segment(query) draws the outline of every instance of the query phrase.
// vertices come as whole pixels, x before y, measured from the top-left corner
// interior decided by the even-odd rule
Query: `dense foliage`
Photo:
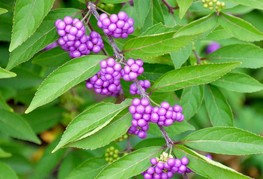
[[[61,179],[98,178],[114,179],[133,178],[197,178],[228,179],[261,178],[263,174],[263,110],[263,92],[263,0],[115,0],[86,1],[64,0],[0,0],[0,7],[0,178],[12,179],[19,178],[57,178]]]

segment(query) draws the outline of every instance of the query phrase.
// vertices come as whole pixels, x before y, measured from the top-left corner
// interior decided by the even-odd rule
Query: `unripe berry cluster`
[[[121,70],[122,68],[120,64],[116,62],[115,61],[113,58],[109,58],[100,62],[100,66],[101,68],[99,72],[95,75],[86,81],[86,87],[89,89],[94,89],[94,90],[96,93],[108,96],[113,96],[119,94],[119,93],[121,89],[120,81],[121,77]]]
[[[97,23],[99,28],[103,29],[104,33],[115,38],[127,38],[129,34],[133,33],[134,29],[133,24],[134,26],[134,20],[128,16],[125,12],[121,11],[117,14],[113,14],[108,17],[108,15],[104,13],[100,15],[99,19]]]
[[[137,83],[134,83],[130,85],[130,91],[129,89],[130,94],[134,95],[139,94],[140,94],[140,92],[136,84]],[[141,87],[142,87],[145,92],[151,85],[150,81],[146,80],[139,80],[139,83]]]
[[[121,72],[122,74],[123,79],[126,81],[132,81],[134,80],[140,75],[144,72],[143,63],[143,61],[139,59],[136,60],[132,59],[128,59],[125,66],[124,67]]]
[[[128,134],[125,134],[123,135],[117,139],[116,138],[116,142],[121,142],[127,139],[128,138]]]
[[[129,106],[129,111],[132,115],[132,126],[129,128],[128,132],[131,134],[138,135],[138,137],[143,138],[141,139],[146,138],[148,129],[149,129],[149,122],[155,123],[159,125],[160,126],[168,126],[172,125],[175,121],[180,122],[184,120],[184,116],[182,113],[182,108],[180,105],[176,105],[172,107],[166,102],[162,102],[160,107],[152,107],[149,100],[145,98],[140,99],[136,98],[134,98],[130,107]]]
[[[145,179],[156,179],[154,178],[163,179],[168,179],[173,177],[174,175],[174,174],[178,173],[180,174],[187,173],[187,166],[189,162],[188,158],[186,157],[184,157],[181,159],[172,158],[174,157],[165,153],[161,154],[169,157],[152,158],[150,161],[152,165],[151,167],[150,167],[144,172],[141,174],[143,175]]]
[[[81,56],[90,54],[91,51],[95,53],[98,53],[104,46],[103,42],[100,35],[96,32],[94,31],[90,33],[90,36],[86,35],[86,30],[84,24],[79,19],[70,17],[71,16],[67,16],[62,20],[63,19],[58,19],[55,23],[57,30],[57,32],[60,37],[58,40],[58,44],[62,47],[61,48],[69,52],[71,58],[76,58]]]
[[[106,149],[105,156],[105,160],[109,163],[111,163],[119,159],[119,150],[113,147],[113,146],[111,147]]]
[[[220,11],[225,7],[225,3],[223,2],[221,2],[217,0],[202,0],[203,4],[204,7],[207,8],[211,9],[212,10]]]

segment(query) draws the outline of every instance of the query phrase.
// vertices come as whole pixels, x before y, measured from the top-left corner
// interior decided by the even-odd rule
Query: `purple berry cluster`
[[[129,128],[128,133],[136,135],[140,138],[146,138],[148,129],[149,129],[149,123],[152,110],[152,108],[148,99],[144,98],[141,99],[135,98],[132,100],[132,104],[129,108],[129,110],[132,115],[132,126]]]
[[[134,98],[130,107],[129,106],[129,111],[132,115],[132,124],[128,131],[129,134],[133,134],[136,135],[142,139],[147,137],[147,132],[149,128],[149,122],[155,123],[159,125],[160,126],[169,126],[173,124],[175,121],[180,122],[184,120],[184,116],[182,113],[182,108],[180,105],[176,105],[172,107],[167,102],[163,102],[161,103],[161,107],[152,107],[149,100],[145,98],[140,99],[138,98]]]
[[[128,16],[125,12],[121,11],[117,14],[114,14],[110,15],[110,17],[106,14],[105,13],[101,14],[97,23],[99,28],[103,29],[104,33],[115,38],[127,38],[129,34],[133,33],[134,31],[134,26],[133,28],[134,22],[134,20]]]
[[[140,59],[135,60],[133,59],[128,59],[125,66],[124,67],[121,72],[122,74],[123,79],[126,81],[132,81],[134,80],[140,75],[144,72],[143,63],[144,62]]]
[[[86,35],[86,30],[84,24],[79,19],[70,17],[71,16],[67,16],[62,20],[63,19],[58,19],[55,23],[57,30],[57,32],[60,37],[58,40],[58,44],[62,47],[61,48],[69,52],[71,58],[76,58],[81,56],[90,54],[91,52],[98,53],[104,46],[103,42],[100,35],[96,32],[94,31],[90,33],[90,36]]]
[[[150,81],[146,80],[139,80],[140,87],[141,86],[144,90],[145,92],[151,85]],[[137,87],[136,83],[134,83],[130,85],[130,94],[134,95],[139,94],[140,94],[140,92],[138,88]]]
[[[120,81],[121,77],[121,70],[122,68],[120,64],[116,62],[115,61],[113,58],[109,58],[100,62],[100,66],[101,68],[99,72],[95,75],[86,81],[86,87],[89,89],[94,89],[94,90],[96,93],[108,96],[113,96],[118,95],[121,89]]]
[[[150,167],[144,172],[141,174],[143,175],[145,179],[168,179],[173,177],[175,175],[173,174],[180,173],[178,174],[188,173],[187,170],[188,169],[187,166],[189,162],[188,158],[186,157],[181,158],[183,159],[178,159],[170,157],[169,158],[165,160],[161,160],[157,158],[152,158],[150,161],[152,165],[151,167]]]
[[[184,120],[184,116],[182,113],[182,108],[180,105],[176,105],[172,107],[170,106],[168,102],[162,102],[160,106],[162,107],[154,107],[152,111],[151,118],[151,122],[158,124],[160,126],[169,126],[173,124],[176,121],[180,122]]]

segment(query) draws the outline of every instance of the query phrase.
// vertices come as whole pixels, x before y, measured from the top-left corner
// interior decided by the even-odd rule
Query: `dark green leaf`
[[[196,131],[187,136],[183,139],[183,143],[188,146],[194,149],[203,151],[208,152],[221,154],[234,155],[243,155],[258,154],[263,153],[263,137],[249,132],[247,131],[232,127],[211,127]]]
[[[210,83],[218,79],[235,68],[240,64],[238,63],[223,63],[219,64],[213,64],[199,65],[193,66],[183,67],[179,69],[171,71],[165,74],[156,81],[152,87],[152,90],[156,92],[166,92],[173,91],[192,86],[196,86],[198,85]]]
[[[34,0],[36,1],[28,0],[16,0],[14,12],[13,27],[12,32],[11,43],[9,49],[10,53],[12,51],[19,46],[24,42],[31,36],[33,35],[33,34],[40,25],[44,18],[48,13],[52,7],[55,0]],[[30,25],[24,25],[27,24],[30,23]]]
[[[48,103],[52,101],[64,93],[71,88],[94,75],[99,69],[99,62],[103,59],[105,59],[105,56],[97,55],[91,55],[87,56],[84,56],[70,61],[66,63],[65,64],[54,71],[45,79],[39,87],[30,105],[26,111],[27,114],[38,107]]]

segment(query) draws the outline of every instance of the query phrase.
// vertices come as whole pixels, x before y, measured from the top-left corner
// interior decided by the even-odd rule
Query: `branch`
[[[168,8],[169,12],[169,13],[173,14],[174,12],[174,10],[175,8],[169,5],[169,4],[166,0],[162,0],[162,1],[167,8]]]

